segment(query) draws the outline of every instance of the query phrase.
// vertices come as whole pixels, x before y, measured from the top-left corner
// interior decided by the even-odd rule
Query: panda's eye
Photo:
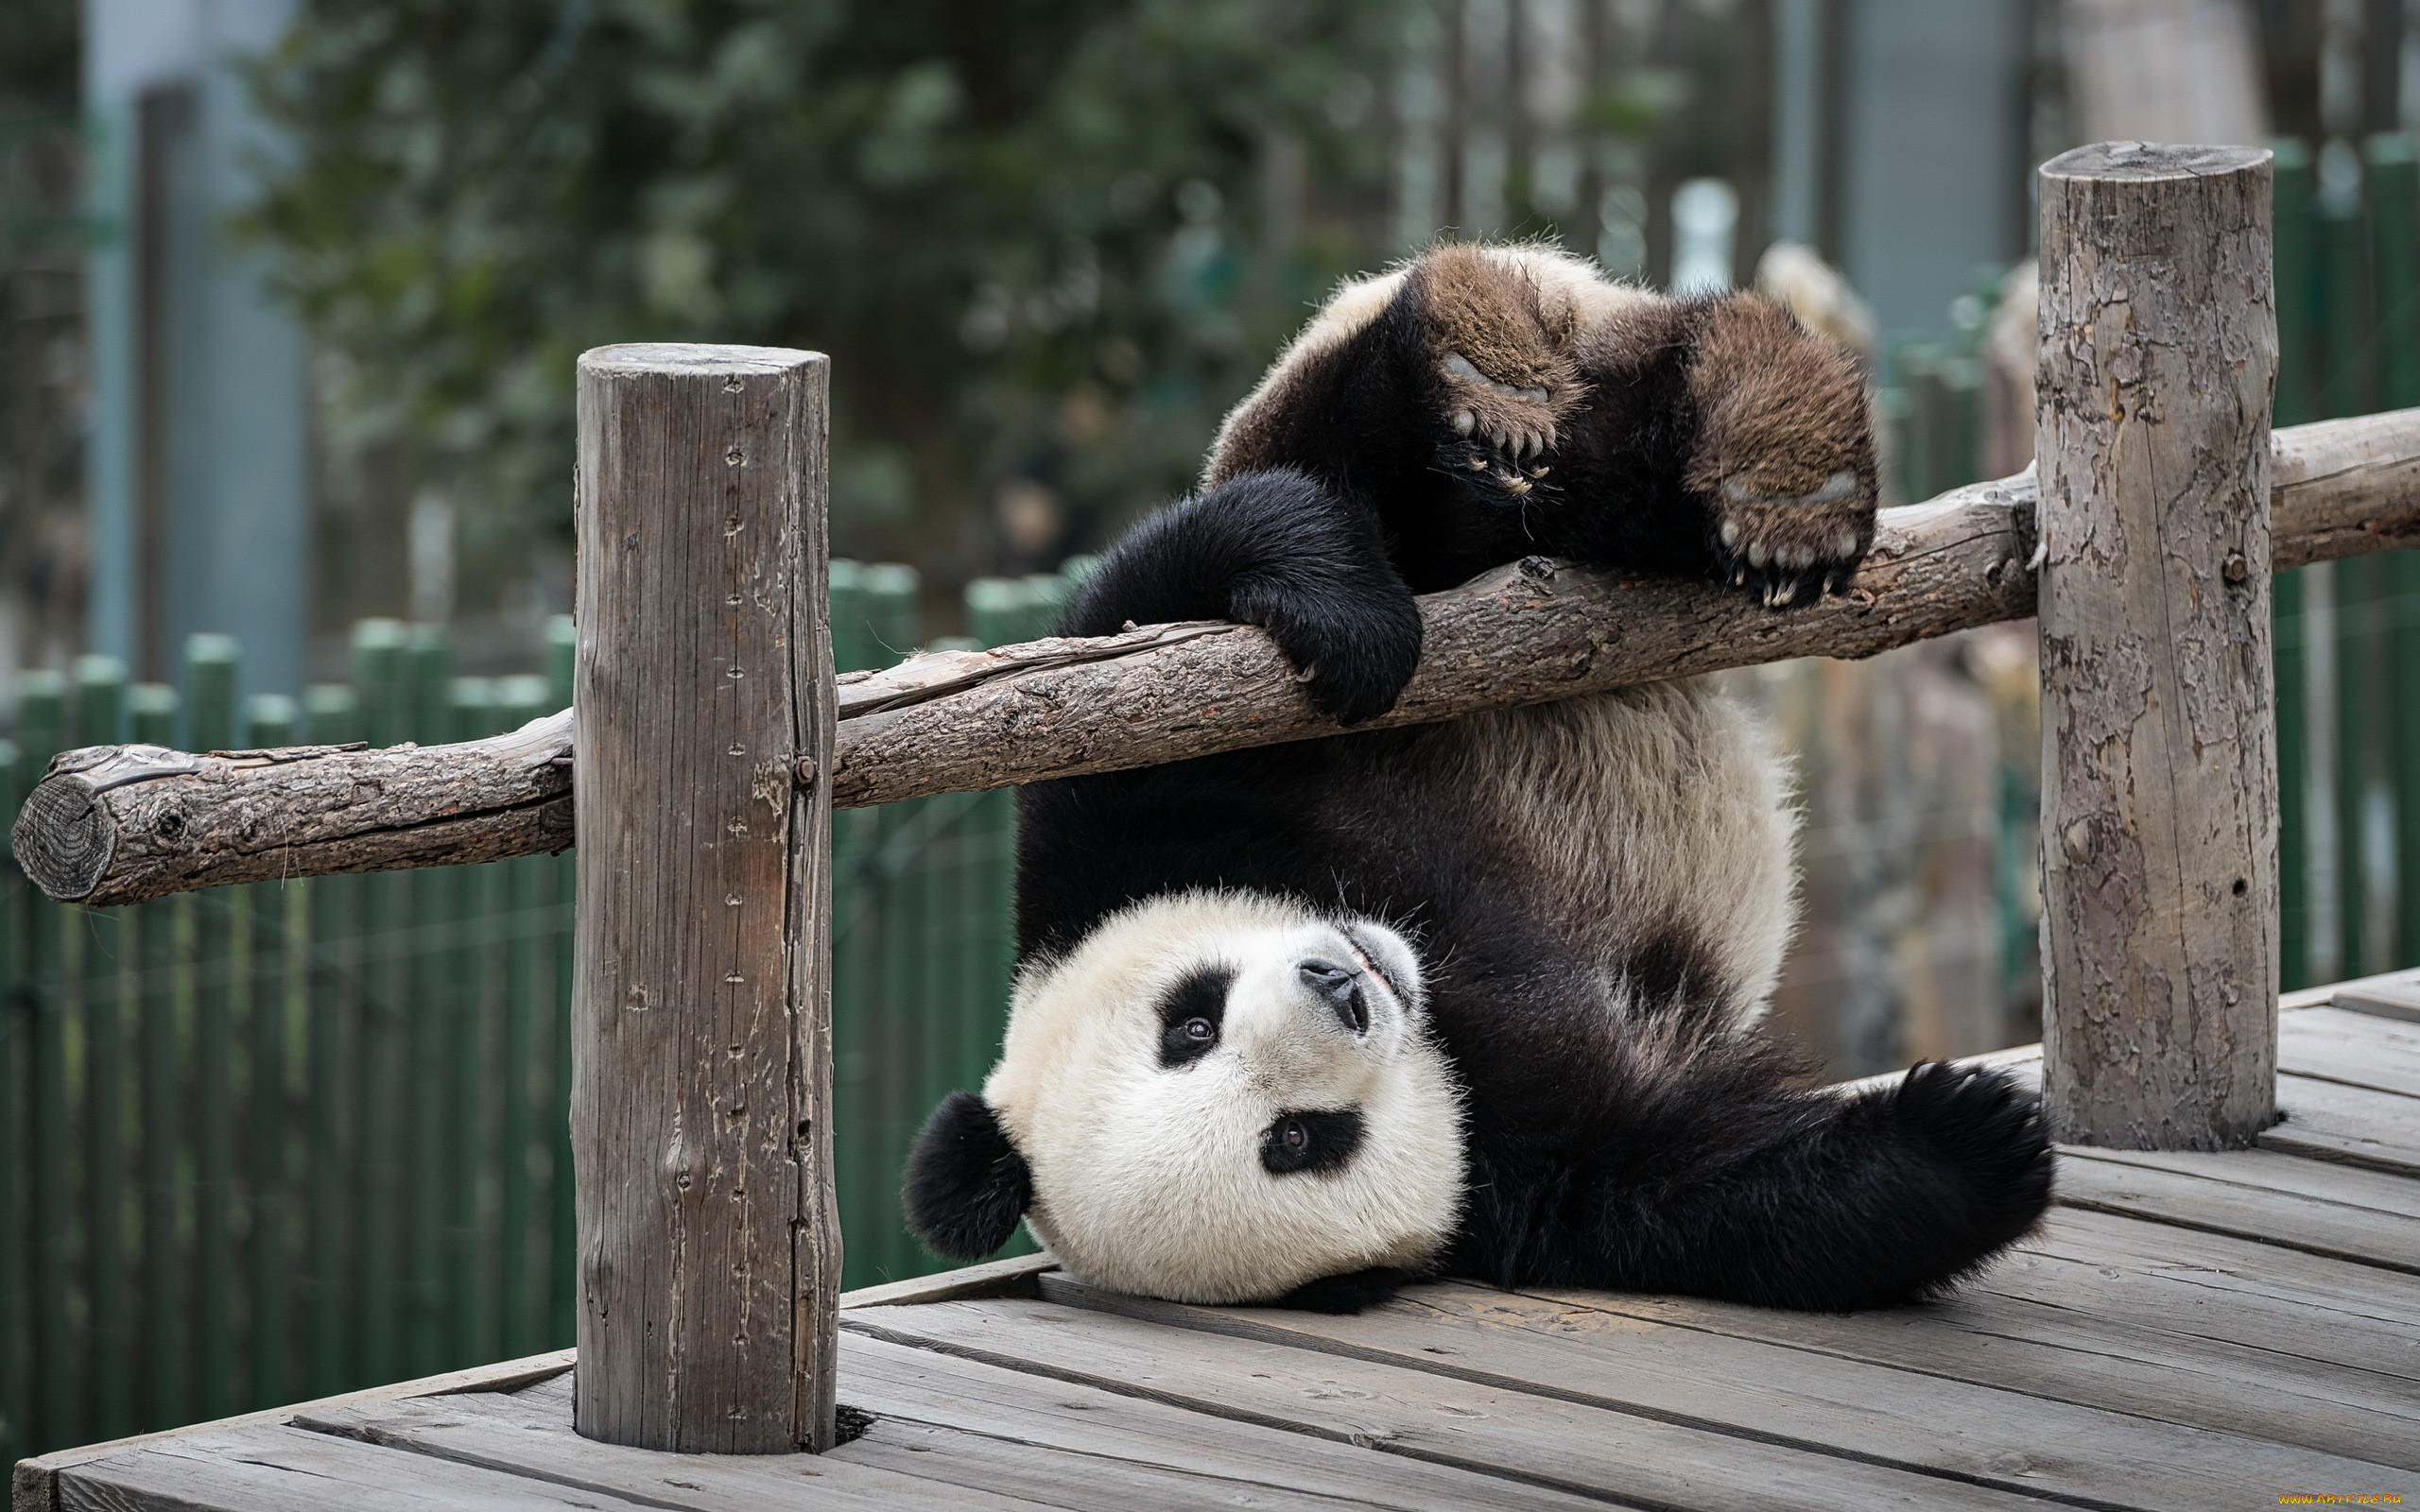
[[[1334,1172],[1350,1163],[1364,1137],[1364,1120],[1357,1108],[1281,1111],[1265,1131],[1259,1156],[1265,1170],[1277,1177],[1305,1172]]]
[[[1235,976],[1231,970],[1209,966],[1188,974],[1165,994],[1157,1005],[1161,1028],[1158,1058],[1163,1069],[1183,1070],[1208,1054],[1218,1043],[1223,1020],[1227,994]]]

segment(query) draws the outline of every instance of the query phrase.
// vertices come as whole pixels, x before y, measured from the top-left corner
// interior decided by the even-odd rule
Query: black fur
[[[1317,1279],[1294,1289],[1271,1304],[1279,1307],[1336,1315],[1352,1314],[1392,1298],[1404,1286],[1423,1279],[1418,1274],[1397,1268],[1374,1267],[1356,1272]]]
[[[1265,1132],[1259,1159],[1265,1170],[1273,1175],[1331,1172],[1346,1166],[1359,1148],[1365,1136],[1365,1121],[1357,1108],[1281,1111]]]
[[[914,1143],[905,1176],[903,1205],[909,1228],[934,1253],[960,1259],[977,1259],[994,1252],[1010,1239],[1031,1199],[1031,1180],[1028,1166],[990,1107],[973,1093],[955,1091],[936,1108]]]

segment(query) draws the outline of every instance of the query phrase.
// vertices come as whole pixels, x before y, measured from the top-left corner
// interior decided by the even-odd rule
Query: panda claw
[[[1453,426],[1458,436],[1466,438],[1472,434],[1476,424],[1476,416],[1471,410],[1461,410],[1454,416]]]

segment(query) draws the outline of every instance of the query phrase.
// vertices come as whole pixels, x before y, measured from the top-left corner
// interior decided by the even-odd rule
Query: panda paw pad
[[[1768,608],[1808,604],[1843,589],[1872,544],[1873,507],[1871,487],[1855,472],[1842,469],[1799,493],[1775,496],[1735,479],[1721,484],[1716,503],[1713,545],[1718,569],[1733,585],[1751,589]]]
[[[1547,456],[1557,441],[1559,424],[1576,405],[1573,386],[1551,379],[1522,385],[1493,379],[1461,352],[1448,352],[1439,367],[1439,401],[1449,438],[1443,444],[1445,467],[1517,498],[1541,486],[1552,471]]]

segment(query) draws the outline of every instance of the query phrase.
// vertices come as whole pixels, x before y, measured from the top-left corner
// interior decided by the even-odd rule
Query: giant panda
[[[978,1095],[953,1093],[913,1146],[903,1196],[911,1226],[937,1253],[973,1259],[997,1248],[1023,1218],[1068,1273],[1094,1285],[1177,1300],[1358,1311],[1419,1276],[1680,1293],[1800,1309],[1848,1310],[1933,1296],[2031,1228],[2048,1202],[2051,1158],[2036,1101],[1999,1074],[1926,1064],[1885,1090],[1848,1095],[1794,1086],[1790,1059],[1756,1030],[1794,921],[1793,818],[1785,769],[1751,713],[1703,681],[1676,681],[1421,727],[1358,732],[1025,787],[1020,798],[1017,974],[1002,1055]],[[1859,373],[1775,307],[1751,296],[1676,301],[1617,284],[1549,248],[1448,246],[1337,293],[1223,424],[1197,495],[1142,523],[1107,555],[1066,607],[1062,634],[1106,635],[1128,624],[1222,617],[1267,627],[1320,706],[1349,726],[1391,708],[1421,649],[1414,596],[1534,553],[1600,568],[1713,576],[1782,611],[1839,587],[1872,541],[1876,473]]]

